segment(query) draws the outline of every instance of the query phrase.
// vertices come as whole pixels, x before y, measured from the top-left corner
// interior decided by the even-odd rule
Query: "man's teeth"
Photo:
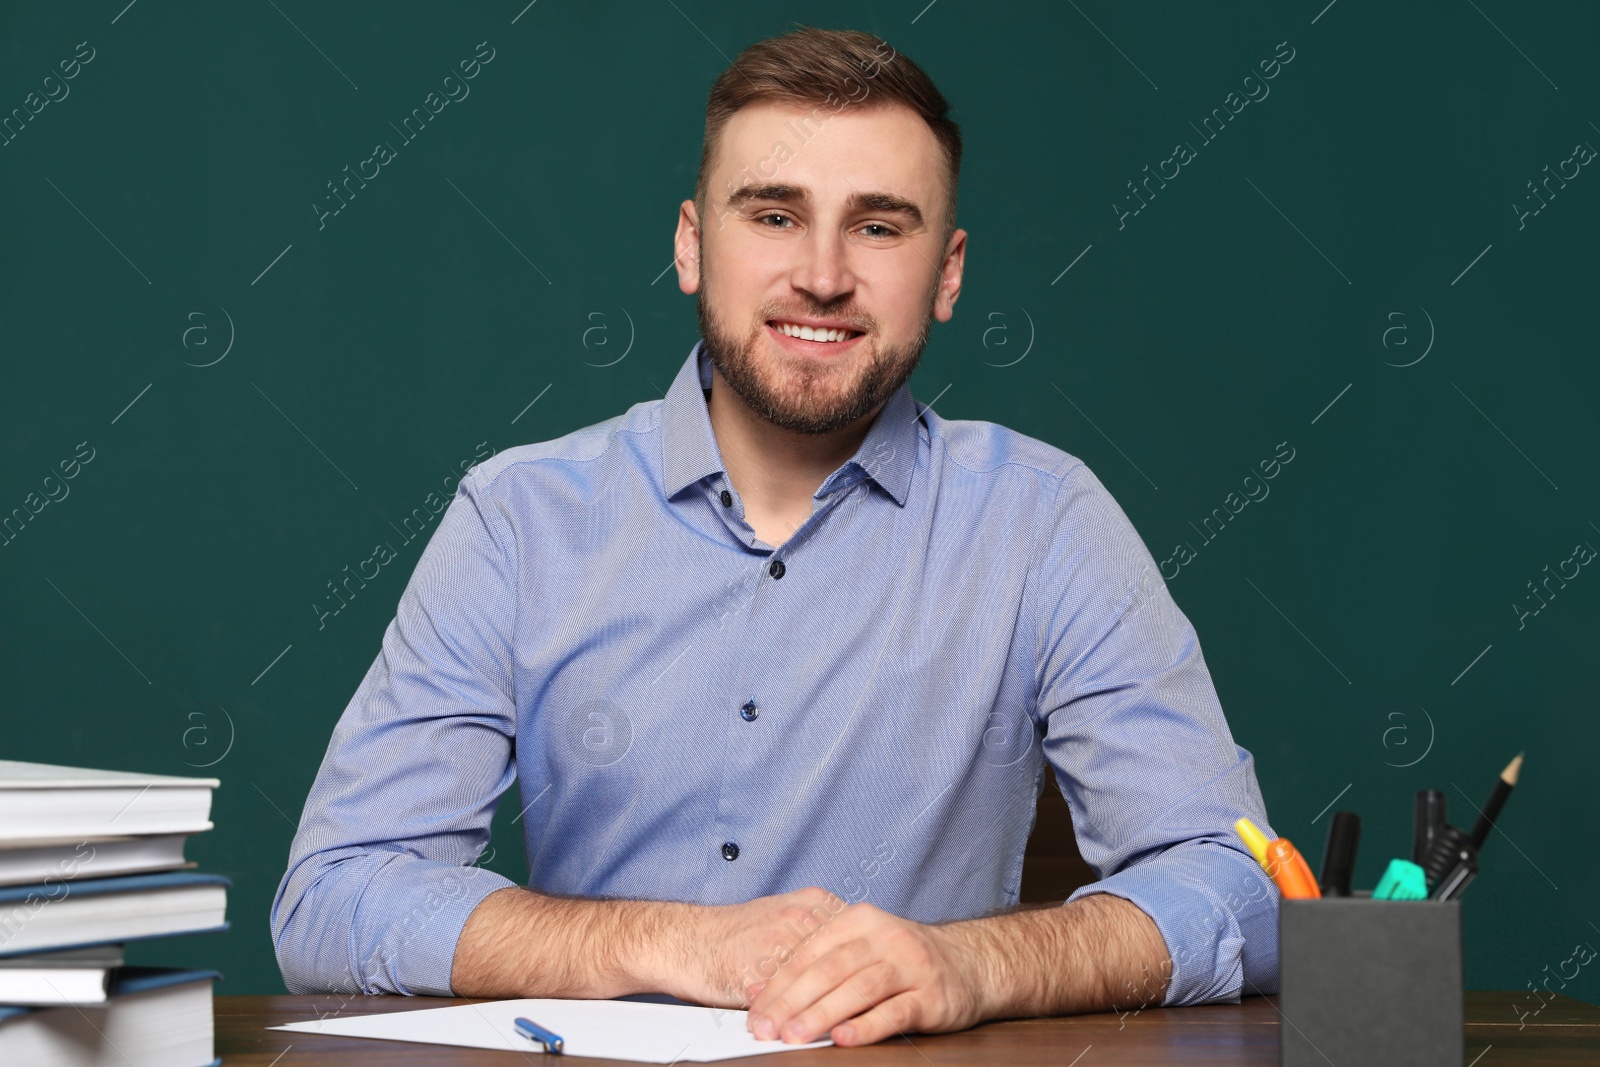
[[[846,340],[856,335],[854,331],[826,328],[818,328],[782,322],[774,322],[774,328],[789,336],[812,341],[831,342]]]

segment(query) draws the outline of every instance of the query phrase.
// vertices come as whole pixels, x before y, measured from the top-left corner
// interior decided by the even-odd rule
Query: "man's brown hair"
[[[920,67],[876,36],[858,31],[801,28],[748,46],[714,82],[708,97],[704,140],[694,199],[704,228],[711,194],[709,183],[722,130],[733,113],[752,103],[770,101],[812,106],[811,114],[797,121],[804,127],[819,126],[841,110],[903,105],[920,115],[932,131],[944,155],[946,183],[945,216],[941,250],[955,229],[957,189],[962,150],[960,129],[948,115],[950,104]],[[753,173],[752,180],[776,180],[776,174]],[[808,138],[815,130],[802,128],[801,134]]]

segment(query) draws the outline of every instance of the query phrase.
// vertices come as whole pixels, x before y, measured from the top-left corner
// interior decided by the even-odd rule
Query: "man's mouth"
[[[771,320],[766,324],[779,333],[792,338],[820,343],[837,343],[849,341],[861,336],[864,332],[847,328],[813,327],[782,320]]]

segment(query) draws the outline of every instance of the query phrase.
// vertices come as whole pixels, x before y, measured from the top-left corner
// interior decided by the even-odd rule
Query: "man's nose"
[[[795,288],[809,293],[819,303],[826,304],[853,290],[855,281],[849,262],[849,250],[843,235],[836,229],[815,229],[804,238],[799,260],[794,269],[791,280]]]

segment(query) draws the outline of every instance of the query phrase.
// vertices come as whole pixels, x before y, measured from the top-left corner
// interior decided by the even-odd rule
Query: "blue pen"
[[[545,1052],[550,1053],[564,1053],[564,1041],[560,1036],[542,1027],[526,1018],[519,1017],[514,1020],[516,1028],[521,1035],[542,1045]]]

